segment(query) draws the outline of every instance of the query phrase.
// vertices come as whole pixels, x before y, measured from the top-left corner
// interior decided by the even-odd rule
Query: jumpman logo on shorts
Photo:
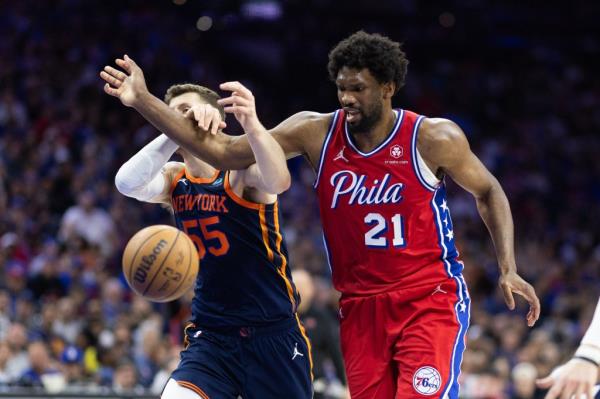
[[[294,360],[297,356],[301,356],[304,357],[304,355],[302,353],[298,351],[297,347],[298,343],[295,343],[295,344],[292,360]]]
[[[448,293],[441,288],[441,284],[439,284],[435,289],[430,295],[430,296],[435,294],[439,292],[440,293],[446,294]]]
[[[337,154],[333,160],[333,161],[337,161],[337,160],[341,159],[348,163],[349,161],[344,155],[345,146],[344,145],[338,154]]]

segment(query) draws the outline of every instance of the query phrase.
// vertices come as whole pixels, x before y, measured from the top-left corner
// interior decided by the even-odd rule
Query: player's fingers
[[[563,388],[563,381],[561,380],[557,380],[548,392],[545,397],[545,399],[554,399],[558,398]]]
[[[224,105],[229,105],[233,104],[236,100],[235,96],[233,95],[231,96],[222,98],[216,101],[220,105],[226,106]]]
[[[576,387],[572,381],[570,381],[565,384],[559,399],[571,399],[574,393]]]
[[[122,81],[126,79],[128,75],[121,71],[111,66],[108,65],[103,68],[105,72],[113,77]]]
[[[548,376],[544,378],[536,380],[536,384],[539,388],[546,389],[553,385],[554,379],[551,375]]]
[[[100,76],[104,81],[108,83],[113,87],[118,88],[122,85],[122,81],[109,74],[104,71],[100,71]]]
[[[113,88],[107,83],[104,86],[104,91],[108,94],[112,96],[119,97],[118,90]]]
[[[116,60],[115,58],[115,63],[120,67],[124,69],[127,73],[127,74],[131,74],[132,71],[131,64],[124,60],[119,58],[117,58]]]
[[[207,110],[203,107],[194,107],[194,118],[196,121],[199,128],[204,128],[203,123],[204,125],[204,118],[206,111]]]
[[[503,293],[505,302],[510,310],[514,310],[515,306],[515,303],[513,295],[511,288],[506,284],[501,284],[501,286]]]
[[[540,315],[541,310],[541,306],[538,298],[533,287],[531,285],[527,284],[523,295],[528,302],[530,306],[530,310],[527,317],[529,326],[533,326],[538,319]]]
[[[594,389],[593,384],[591,385],[588,384],[586,388],[586,391],[587,399],[592,399],[594,398],[593,387]]]
[[[249,90],[239,82],[237,81],[229,81],[231,82],[226,82],[221,84],[220,87],[222,90],[229,91],[233,91],[237,92],[241,95],[248,98],[252,96],[252,94],[250,90]]]
[[[210,133],[214,135],[215,135],[220,127],[221,117],[220,113],[217,109],[213,109],[212,113],[211,124],[211,128]]]
[[[586,384],[582,382],[581,382],[576,385],[575,393],[574,398],[577,399],[584,399]]]

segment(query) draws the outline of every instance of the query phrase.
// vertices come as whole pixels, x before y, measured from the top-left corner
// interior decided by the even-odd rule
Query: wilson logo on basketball
[[[134,276],[134,280],[139,283],[144,283],[147,277],[149,271],[155,261],[162,250],[168,243],[165,239],[161,239],[156,245],[153,249],[151,255],[143,256],[140,263],[136,269]]]

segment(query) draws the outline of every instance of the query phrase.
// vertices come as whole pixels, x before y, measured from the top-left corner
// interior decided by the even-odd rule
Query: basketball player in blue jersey
[[[257,118],[252,93],[238,82],[224,88],[239,96],[243,105],[224,108],[216,103],[220,96],[211,90],[193,84],[174,85],[167,91],[165,102],[173,109],[193,120],[204,132],[224,127],[225,112],[232,113],[251,136],[250,140],[257,162],[243,171],[219,171],[182,149],[178,151],[185,162],[168,162],[179,146],[162,134],[148,144],[121,167],[114,179],[120,193],[142,201],[167,204],[172,207],[178,228],[186,232],[194,242],[199,253],[200,268],[192,306],[192,321],[185,330],[186,349],[182,351],[180,363],[163,391],[162,399],[255,398],[312,398],[310,344],[296,314],[296,309],[300,298],[292,281],[285,242],[281,236],[277,195],[289,187],[290,177],[282,149],[268,133]],[[121,94],[127,96],[127,86],[121,85]]]

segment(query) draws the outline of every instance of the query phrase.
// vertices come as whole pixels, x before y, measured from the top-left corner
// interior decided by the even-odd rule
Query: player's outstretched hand
[[[515,301],[512,293],[520,294],[529,304],[530,309],[527,315],[527,322],[529,327],[532,327],[538,319],[540,315],[540,303],[533,287],[523,279],[515,272],[511,272],[504,274],[500,277],[499,284],[503,292],[505,301],[510,310],[514,310],[515,306]]]
[[[184,116],[189,119],[196,121],[199,127],[204,130],[207,131],[214,135],[221,129],[225,128],[227,125],[222,119],[220,111],[216,108],[209,104],[199,104],[188,109]]]
[[[569,362],[557,368],[548,376],[542,379],[538,379],[536,383],[539,388],[546,389],[550,388],[544,399],[571,398],[582,399],[584,398],[593,399],[593,388],[596,382],[598,375],[598,368],[592,364],[579,359],[571,359]]]
[[[245,132],[250,135],[256,134],[259,131],[264,129],[257,116],[254,97],[251,91],[249,90],[239,82],[228,82],[220,84],[220,88],[223,90],[232,92],[230,96],[218,100],[218,104],[223,105],[226,113],[233,113]]]
[[[118,98],[125,106],[134,107],[137,99],[143,94],[148,92],[142,70],[127,54],[123,59],[119,58],[115,60],[116,64],[124,71],[122,71],[110,66],[105,66],[103,71],[100,72],[100,77],[105,81],[104,90],[107,94]]]

